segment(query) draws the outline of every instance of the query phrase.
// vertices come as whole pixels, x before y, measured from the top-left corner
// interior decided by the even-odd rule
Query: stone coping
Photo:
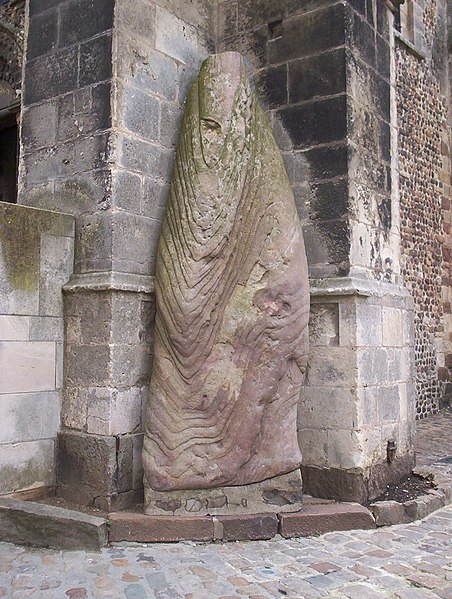
[[[299,512],[240,515],[194,516],[150,515],[133,512],[117,512],[108,514],[106,518],[88,515],[80,511],[23,500],[0,498],[0,541],[70,550],[88,549],[99,550],[110,543],[123,542],[148,543],[188,541],[215,542],[254,540],[267,540],[279,535],[285,538],[307,537],[342,530],[367,529],[409,522],[423,518],[432,512],[452,502],[452,481],[425,468],[413,470],[415,474],[434,479],[436,488],[416,499],[401,503],[394,501],[382,501],[371,504],[369,509],[357,503],[343,503],[306,497],[303,509]]]

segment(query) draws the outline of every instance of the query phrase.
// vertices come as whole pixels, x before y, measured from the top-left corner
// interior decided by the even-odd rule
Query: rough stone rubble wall
[[[399,134],[400,205],[402,251],[402,273],[406,285],[415,300],[415,352],[417,417],[422,418],[437,411],[444,394],[450,394],[452,358],[452,280],[450,270],[452,253],[451,238],[452,229],[449,144],[447,123],[449,90],[446,65],[446,2],[439,0],[428,0],[417,5],[414,36],[415,48],[420,49],[424,56],[414,53],[403,41],[398,40],[396,51],[397,95]]]
[[[9,204],[0,203],[0,473],[0,495],[22,492],[31,495],[55,484],[55,440],[60,427],[60,415],[63,361],[63,328],[62,285],[69,279],[73,266],[74,222],[71,216]]]

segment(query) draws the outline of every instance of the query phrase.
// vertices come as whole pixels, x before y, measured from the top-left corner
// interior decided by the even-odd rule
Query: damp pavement
[[[97,552],[35,549],[0,543],[0,598],[23,599],[152,599],[206,599],[286,597],[296,599],[307,599],[320,597],[358,599],[388,598],[405,599],[452,598],[452,506],[448,506],[417,522],[372,530],[362,531],[333,532],[321,536],[288,540],[278,537],[268,541],[201,544],[186,542],[171,544],[117,544]],[[450,410],[418,423],[418,452],[420,465],[450,474],[452,450],[451,443],[451,415]]]

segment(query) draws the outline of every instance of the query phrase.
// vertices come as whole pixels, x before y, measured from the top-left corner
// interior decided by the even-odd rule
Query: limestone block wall
[[[447,66],[447,20],[445,0],[428,0],[421,3],[414,2],[414,20],[401,30],[396,49],[397,109],[399,132],[400,204],[402,251],[402,271],[405,282],[415,301],[415,350],[417,417],[422,418],[438,410],[442,398],[451,393],[452,342],[451,239],[451,177],[448,117],[450,94]]]
[[[35,495],[55,485],[55,442],[60,426],[61,393],[63,381],[63,319],[62,286],[70,277],[73,267],[74,224],[72,216],[0,202],[0,495],[16,494]]]
[[[414,365],[412,347],[414,341],[413,302],[406,291],[387,283],[368,283],[359,289],[352,289],[345,284],[325,289],[313,287],[311,298],[310,343],[309,365],[305,385],[302,389],[299,414],[299,438],[303,456],[303,478],[305,486],[313,495],[361,501],[377,496],[391,480],[397,481],[401,473],[410,470],[414,460]],[[395,444],[394,459],[388,464],[388,442]]]

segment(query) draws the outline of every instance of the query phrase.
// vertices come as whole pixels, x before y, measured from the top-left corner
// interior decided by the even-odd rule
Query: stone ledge
[[[359,504],[349,503],[321,505],[313,505],[306,509],[298,513],[290,514],[279,514],[280,526],[280,533],[284,538],[312,536],[340,530],[368,529],[376,528],[376,523],[370,511],[366,508]]]
[[[422,519],[438,509],[452,503],[452,484],[448,482],[439,483],[436,489],[433,489],[426,494],[420,496],[415,499],[400,503],[396,501],[382,501],[371,504],[370,508],[375,518],[377,526],[386,526],[407,523]]]
[[[83,291],[126,291],[138,293],[152,294],[154,291],[154,276],[149,276],[130,273],[114,272],[91,272],[93,273],[76,274],[72,274],[70,281],[63,286],[64,293],[73,293]]]
[[[14,499],[0,499],[0,541],[69,550],[99,550],[108,543],[107,525],[104,519],[67,509]]]

